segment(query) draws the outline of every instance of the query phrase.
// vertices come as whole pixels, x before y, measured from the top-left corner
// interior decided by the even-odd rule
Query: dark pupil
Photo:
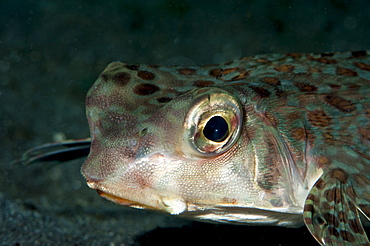
[[[209,140],[217,142],[221,142],[222,141],[227,137],[228,133],[228,125],[224,118],[223,118],[219,116],[214,116],[207,122],[203,130],[203,133],[205,137]]]

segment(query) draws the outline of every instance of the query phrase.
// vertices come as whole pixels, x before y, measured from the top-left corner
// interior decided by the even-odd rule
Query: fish
[[[263,54],[215,65],[195,66],[162,66],[113,62],[107,66],[86,95],[86,113],[90,129],[90,138],[47,144],[30,150],[23,155],[22,162],[27,163],[55,160],[65,161],[88,155],[80,171],[90,188],[96,190],[100,196],[113,202],[127,207],[159,211],[196,220],[223,223],[293,227],[305,225],[320,245],[370,245],[362,224],[370,218],[370,51],[313,54],[309,53]]]

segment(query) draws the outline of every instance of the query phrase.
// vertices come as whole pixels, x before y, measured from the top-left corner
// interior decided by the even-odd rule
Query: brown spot
[[[233,198],[228,198],[226,197],[222,199],[222,203],[231,204],[236,204],[237,202],[237,200]]]
[[[370,126],[369,126],[365,128],[359,128],[358,131],[362,137],[363,141],[366,142],[370,141]]]
[[[102,73],[100,76],[103,81],[106,82],[110,80],[111,74],[109,73]]]
[[[161,98],[157,98],[157,101],[160,103],[167,103],[171,101],[173,99],[170,97],[159,97]]]
[[[317,158],[317,163],[318,167],[322,168],[323,167],[327,166],[331,163],[330,159],[325,156],[321,156]]]
[[[351,89],[356,89],[360,87],[359,85],[355,84],[348,84],[347,87]]]
[[[353,233],[361,234],[363,231],[360,224],[359,223],[356,219],[350,219],[348,222],[348,224],[351,229],[351,231],[355,232]]]
[[[335,195],[335,188],[330,189],[326,190],[325,190],[324,194],[323,194],[325,198],[328,202],[330,202],[334,201]]]
[[[355,204],[351,202],[352,203],[348,203],[348,206],[349,210],[355,213],[357,213],[354,211],[357,211],[357,208]]]
[[[345,76],[357,76],[358,74],[357,72],[347,68],[338,67],[336,68],[336,72],[338,75]]]
[[[337,168],[335,169],[334,169],[328,173],[328,175],[330,178],[334,178],[337,179],[344,184],[346,183],[348,179],[348,175],[343,169]]]
[[[222,70],[223,69],[215,68],[217,69],[213,69],[209,71],[209,74],[210,76],[218,78],[222,76],[221,72]]]
[[[138,70],[139,68],[139,66],[137,65],[132,65],[126,64],[128,65],[124,66],[130,70]]]
[[[335,207],[331,205],[327,202],[322,202],[321,205],[321,209],[328,210],[330,210],[334,208]]]
[[[268,97],[270,96],[270,92],[269,91],[265,89],[260,87],[250,86],[251,89],[258,94],[259,97],[263,98]]]
[[[193,85],[199,87],[206,87],[210,86],[214,84],[214,82],[209,80],[196,80],[198,81],[194,81]]]
[[[145,83],[143,83],[138,85],[133,89],[134,93],[141,96],[150,95],[160,90],[161,89],[157,86],[152,84]]]
[[[339,225],[339,221],[338,220],[334,214],[329,214],[328,212],[327,216],[329,216],[326,219],[327,223],[334,226],[336,229]]]
[[[330,106],[334,107],[340,111],[343,112],[351,112],[355,110],[355,108],[354,104],[350,101],[338,96],[332,95],[328,95],[324,97],[324,99]]]
[[[301,58],[302,56],[302,54],[300,53],[288,53],[284,55],[294,58]]]
[[[317,200],[315,195],[311,193],[309,193],[308,197],[307,195],[307,200],[316,201]],[[304,207],[306,208],[306,206],[312,206],[314,205],[308,204]],[[311,211],[314,211],[314,208],[313,207],[309,210]]]
[[[179,68],[181,69],[177,69],[178,73],[182,75],[194,75],[196,74],[196,70],[191,68]]]
[[[301,128],[300,127],[292,129],[291,133],[293,138],[296,140],[302,140],[304,139],[306,134],[304,128]]]
[[[322,110],[315,110],[313,111],[309,111],[308,114],[308,120],[311,124],[312,126],[317,127],[326,127],[330,126],[331,122],[331,117],[328,115]]]
[[[298,89],[302,92],[312,92],[317,91],[317,87],[313,85],[311,85],[307,83],[297,83],[299,82],[293,84],[297,87],[298,87]]]
[[[256,59],[256,62],[261,63],[266,63],[271,62],[267,59],[263,58],[260,58]]]
[[[129,82],[131,78],[131,77],[128,73],[124,72],[120,72],[115,74],[111,77],[112,82],[118,85],[123,86],[127,85],[128,82],[129,84]]]
[[[250,60],[254,58],[255,57],[243,57],[239,60]]]
[[[343,223],[347,223],[347,218],[346,214],[342,211],[338,211],[337,216],[340,222]],[[333,205],[330,209],[330,210],[334,209],[334,207]]]
[[[366,56],[367,54],[367,52],[363,50],[364,51],[355,51],[351,52],[352,56],[356,58]]]
[[[322,63],[327,64],[335,64],[338,62],[334,59],[331,59],[323,57],[319,58],[313,58],[312,60]]]
[[[341,88],[341,85],[335,84],[329,84],[329,85],[333,90],[337,90]]]
[[[342,203],[342,190],[338,188],[335,187],[334,189],[333,187],[335,194],[334,193],[335,198],[335,203],[338,204]]]
[[[250,71],[249,73],[249,71],[244,71],[246,72],[243,72],[236,76],[231,79],[230,81],[233,81],[242,80],[249,76]]]
[[[324,179],[319,178],[321,179],[318,179],[315,185],[316,188],[320,190],[322,190],[326,184],[323,180]]]
[[[313,132],[308,132],[307,135],[307,139],[310,146],[313,146],[315,142],[316,138],[315,134],[311,133]]]
[[[275,90],[275,95],[278,97],[286,97],[288,95],[287,92],[278,88],[273,89]]]
[[[138,71],[137,74],[141,79],[148,80],[153,80],[155,78],[155,74],[151,72],[145,71]]]
[[[329,234],[335,237],[339,237],[339,234],[337,230],[333,227],[328,227],[328,229],[327,229]]]
[[[354,65],[362,70],[369,71],[370,71],[370,64],[355,62]]]
[[[286,64],[281,64],[283,65],[279,65],[274,68],[276,71],[281,72],[293,72],[295,68],[294,66]]]
[[[264,77],[263,79],[262,77],[262,82],[263,82],[270,85],[275,85],[273,86],[279,85],[281,84],[279,79],[278,79],[274,77]]]
[[[326,141],[326,144],[330,144],[334,142],[334,140],[331,132],[324,132],[322,136],[323,136],[325,141]]]
[[[239,69],[240,68],[231,68],[223,69],[218,68],[210,70],[209,74],[214,77],[218,78],[226,75],[235,71]]]
[[[240,68],[236,67],[234,68],[232,68],[222,69],[221,72],[222,75],[226,75],[233,72],[238,70]]]
[[[315,213],[315,209],[313,204],[308,204],[308,203],[304,205],[304,211],[311,212],[313,214]],[[307,197],[307,200],[313,200],[308,198],[310,197]],[[311,222],[312,224],[312,219]]]
[[[352,243],[356,241],[355,237],[353,236],[351,232],[343,230],[340,231],[341,237],[344,241],[348,241],[348,242]]]
[[[356,200],[356,195],[354,191],[352,186],[350,186],[346,188],[345,192],[347,196],[354,200],[355,198]]]
[[[319,68],[315,67],[310,67],[306,70],[310,73],[320,73],[323,71]]]

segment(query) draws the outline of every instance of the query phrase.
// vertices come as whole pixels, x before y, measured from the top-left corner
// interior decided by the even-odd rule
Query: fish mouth
[[[98,194],[99,195],[105,199],[106,199],[115,203],[122,206],[135,208],[139,209],[154,210],[159,210],[159,208],[154,207],[150,206],[134,201],[117,196],[103,191],[101,190],[96,190]]]
[[[113,189],[107,189],[99,182],[89,180],[87,183],[89,187],[97,191],[98,194],[102,197],[119,205],[132,208],[149,210],[156,211],[160,211],[176,215],[180,214],[186,211],[187,206],[186,202],[182,199],[176,196],[164,196],[157,193],[150,189],[148,189],[146,193],[139,194],[144,198],[139,201],[135,199],[131,199],[130,200],[130,195],[128,195],[129,198],[123,198],[125,197],[110,191]],[[134,193],[132,192],[126,192],[120,192],[125,194]],[[135,198],[135,194],[133,197],[131,194],[131,197]]]
[[[87,185],[92,189],[96,190],[99,196],[100,196],[105,199],[122,206],[135,208],[142,209],[156,210],[160,210],[160,208],[154,206],[150,206],[143,203],[137,201],[124,198],[121,196],[116,195],[111,192],[107,189],[101,184],[102,180],[95,180],[87,179]]]

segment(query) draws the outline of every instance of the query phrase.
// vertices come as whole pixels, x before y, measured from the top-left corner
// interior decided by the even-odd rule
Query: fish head
[[[89,91],[86,102],[92,142],[90,153],[82,168],[82,172],[90,188],[96,189],[101,196],[116,203],[130,207],[163,211],[172,214],[180,214],[186,217],[194,217],[219,221],[226,220],[260,223],[285,223],[283,218],[276,219],[278,212],[283,211],[293,214],[299,214],[303,205],[298,204],[292,197],[292,188],[285,189],[289,184],[284,179],[288,170],[281,167],[276,147],[272,152],[267,151],[268,145],[273,145],[273,136],[267,123],[259,120],[262,116],[256,111],[255,102],[233,86],[221,86],[224,81],[199,82],[195,83],[195,79],[187,74],[178,75],[180,69],[143,66],[139,67],[116,62],[109,65]],[[257,144],[261,139],[253,140],[254,135],[271,139],[263,144]],[[204,68],[205,71],[197,71],[207,75],[216,68]],[[303,202],[308,191],[301,194]],[[261,164],[266,162],[268,155],[269,165]],[[187,69],[188,74],[193,70]]]

